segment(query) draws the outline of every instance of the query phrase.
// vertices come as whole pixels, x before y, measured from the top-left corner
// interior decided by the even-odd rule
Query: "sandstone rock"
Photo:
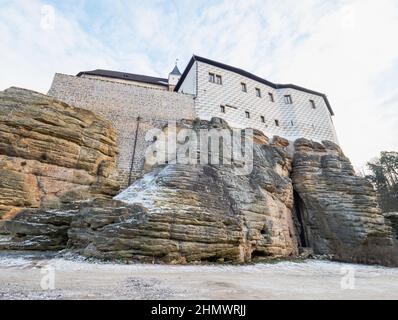
[[[387,213],[383,213],[384,216],[391,226],[394,232],[395,237],[398,241],[398,212],[391,212]]]
[[[7,219],[14,216],[23,208],[54,207],[59,207],[62,202],[96,196],[110,197],[117,193],[118,185],[108,177],[113,169],[117,150],[115,133],[110,124],[89,111],[73,107],[47,96],[34,92],[17,88],[11,88],[0,92],[0,218]]]
[[[392,230],[397,228],[396,214],[386,214],[387,224],[378,206],[375,190],[366,180],[356,176],[349,160],[335,143],[325,141],[321,143],[302,139],[296,139],[294,157],[292,161],[292,146],[284,138],[274,137],[271,141],[259,131],[253,130],[253,157],[250,162],[234,157],[233,162],[218,164],[177,164],[173,159],[187,154],[186,141],[192,141],[200,129],[229,130],[228,123],[216,117],[210,121],[198,120],[181,120],[175,130],[179,135],[188,129],[186,139],[179,139],[175,153],[169,153],[169,163],[148,162],[145,166],[146,174],[112,200],[105,197],[78,202],[80,187],[62,195],[63,202],[71,201],[70,206],[62,210],[29,209],[23,211],[10,221],[3,221],[3,231],[0,224],[0,234],[9,234],[6,238],[0,236],[0,249],[48,250],[73,249],[86,256],[107,259],[136,260],[146,262],[187,263],[206,261],[217,262],[248,262],[262,259],[288,257],[314,257],[364,263],[376,263],[398,266],[398,249]],[[6,159],[0,172],[5,177],[3,199],[15,196],[14,206],[18,208],[43,204],[48,194],[42,194],[43,184],[29,188],[31,176],[42,181],[41,160],[23,159],[14,156]],[[69,159],[65,159],[63,170],[80,170],[79,178],[68,183],[81,184],[92,193],[91,177],[96,173],[106,182],[108,165],[89,168],[86,160],[83,168],[76,162],[76,168],[67,166]],[[215,153],[223,161],[227,160],[228,149],[220,148],[199,156],[198,149],[188,151],[188,160],[202,160]],[[113,193],[112,185],[104,183],[95,192],[108,195]],[[172,136],[172,130],[166,126],[163,131],[165,138]],[[252,163],[252,170],[245,173],[241,168]],[[45,163],[48,169],[52,166],[59,167],[56,163]],[[52,195],[57,203],[59,194]],[[45,177],[59,177],[48,173]],[[62,161],[61,151],[57,160]],[[47,198],[46,203],[52,202],[52,198]],[[79,147],[83,148],[85,144],[80,142]],[[17,171],[8,168],[20,167]],[[154,139],[153,146],[160,141]],[[18,187],[12,192],[15,183]]]
[[[292,217],[293,201],[293,191],[289,173],[291,160],[283,150],[264,144],[265,139],[260,139],[262,143],[255,143],[259,140],[255,138],[254,148],[253,171],[247,175],[236,175],[234,169],[236,165],[192,165],[170,164],[152,167],[151,171],[115,198],[120,201],[93,203],[81,210],[69,231],[69,245],[74,248],[80,248],[83,255],[103,258],[117,258],[174,263],[202,261],[231,261],[248,262],[258,258],[295,256],[298,252],[295,229]],[[209,128],[226,129],[225,121],[185,121],[180,126],[197,129]]]
[[[363,178],[356,176],[352,166],[348,158],[344,156],[339,146],[326,140],[322,144],[299,138],[295,143],[295,150],[292,175],[293,185],[296,192],[296,206],[302,221],[301,237],[306,246],[313,247],[315,254],[333,254],[336,259],[354,262],[375,263],[389,264],[394,262],[397,250],[393,245],[391,229],[386,223],[377,202],[377,196],[372,186]]]
[[[3,222],[3,234],[9,235],[7,239],[0,242],[0,250],[40,250],[44,251],[51,250],[60,250],[66,248],[68,239],[67,235],[67,231],[70,227],[73,216],[78,212],[74,209],[68,209],[65,208],[61,211],[54,210],[28,209],[23,210],[12,219]]]

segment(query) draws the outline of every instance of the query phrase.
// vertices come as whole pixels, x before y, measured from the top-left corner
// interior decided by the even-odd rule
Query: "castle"
[[[193,55],[182,75],[176,65],[167,78],[162,78],[105,70],[83,71],[74,76],[56,73],[48,94],[65,102],[100,114],[112,122],[119,135],[118,178],[122,185],[127,185],[142,172],[144,160],[144,151],[148,144],[145,140],[145,132],[154,127],[161,128],[170,120],[191,119],[198,118],[209,120],[213,117],[223,118],[234,128],[254,128],[262,131],[268,136],[278,135],[292,141],[302,137],[317,141],[328,140],[338,143],[332,119],[334,114],[326,95],[315,91],[291,84],[276,84],[243,70],[205,58]]]

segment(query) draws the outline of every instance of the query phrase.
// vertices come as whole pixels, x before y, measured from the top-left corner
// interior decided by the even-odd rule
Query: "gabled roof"
[[[177,75],[180,76],[181,74],[176,64],[175,66],[171,73],[169,74],[173,75]]]
[[[168,86],[168,79],[148,76],[121,72],[107,70],[97,69],[96,70],[88,71],[83,71],[78,73],[77,76],[88,75],[98,76],[119,79],[134,81],[143,83],[156,84],[154,85]]]
[[[195,61],[203,62],[204,63],[230,71],[231,71],[253,80],[259,82],[276,89],[293,89],[305,92],[310,94],[317,95],[323,98],[331,115],[335,115],[331,107],[326,95],[309,89],[292,84],[278,84],[274,83],[241,69],[228,65],[212,60],[195,55],[193,55],[183,73],[181,77],[174,90],[174,91],[178,91],[180,87],[184,81],[188,73]]]

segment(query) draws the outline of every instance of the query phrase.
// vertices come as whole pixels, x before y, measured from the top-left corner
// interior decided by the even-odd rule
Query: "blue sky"
[[[50,86],[54,72],[74,74],[80,71],[102,68],[166,77],[178,57],[180,69],[184,67],[193,53],[239,67],[275,82],[293,83],[326,93],[336,113],[334,120],[341,145],[347,154],[358,168],[382,150],[398,150],[398,42],[395,37],[398,32],[398,0],[338,0],[334,1],[300,0],[257,0],[182,1],[81,0],[56,1],[32,0],[0,0],[0,90],[14,85],[46,93]]]

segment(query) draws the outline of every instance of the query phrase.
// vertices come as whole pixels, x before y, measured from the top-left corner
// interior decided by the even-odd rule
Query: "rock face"
[[[337,145],[331,142],[325,141],[321,144],[304,139],[297,139],[294,145],[295,149],[292,177],[294,188],[296,192],[295,197],[296,208],[301,221],[301,240],[305,245],[313,248],[316,254],[333,254],[338,259],[349,261],[371,263],[393,263],[397,253],[397,248],[393,246],[393,239],[391,229],[387,224],[378,206],[376,193],[373,188],[366,180],[355,175],[353,168],[349,160]]]
[[[58,207],[64,202],[95,196],[111,197],[118,192],[118,185],[108,177],[114,166],[117,150],[115,133],[110,124],[89,111],[73,107],[44,95],[23,89],[11,88],[0,93],[0,218],[6,219],[13,216],[24,208],[53,207]]]
[[[395,238],[398,240],[398,212],[388,212],[390,213],[385,213],[383,214],[384,216],[391,226],[393,230]]]
[[[73,208],[68,209],[64,208],[62,211],[55,210],[29,209],[22,210],[19,214],[12,219],[3,221],[2,233],[6,234],[0,241],[0,250],[39,250],[43,251],[52,250],[61,250],[66,248],[68,239],[67,232],[69,230],[72,219],[78,211]]]
[[[223,130],[231,131],[227,123],[214,117],[211,121],[181,120],[176,127],[177,139],[175,152],[170,159],[184,155],[189,161],[184,164],[171,162],[153,163],[149,154],[144,176],[111,200],[106,197],[71,203],[64,210],[34,209],[24,210],[11,220],[3,222],[7,237],[0,238],[0,249],[57,250],[66,248],[76,250],[86,256],[107,259],[135,260],[145,262],[186,263],[203,261],[220,262],[248,262],[263,258],[296,257],[300,252],[330,255],[341,261],[398,265],[398,250],[393,228],[396,232],[396,214],[388,215],[388,224],[378,208],[375,191],[367,181],[355,175],[349,160],[336,144],[326,141],[318,143],[299,138],[294,144],[294,150],[287,140],[276,136],[271,140],[258,131],[247,139],[241,137],[233,138],[233,143],[244,140],[252,142],[253,157],[249,161],[234,156],[232,162],[225,162],[229,150],[217,145],[205,154],[201,148],[187,149],[186,143],[195,139],[202,130],[219,133]],[[46,167],[37,166],[39,174],[0,168],[0,171],[21,176],[21,181],[55,178],[80,190],[102,190],[101,194],[110,195],[114,189],[106,187],[107,170],[115,152],[112,135],[99,127],[108,125],[95,120],[81,120],[75,113],[70,121],[80,123],[81,135],[74,136],[79,127],[72,133],[68,131],[53,138],[47,129],[48,140],[61,139],[66,151],[81,148],[78,159],[71,151],[55,153],[42,159],[29,159],[34,155],[40,155],[48,143],[24,144],[33,151],[24,153],[21,142],[9,134],[1,138],[0,151],[11,149],[4,158],[12,163],[16,163],[34,161]],[[66,169],[76,171],[88,177],[98,177],[97,184],[81,183],[84,179],[59,179],[58,175],[44,174],[50,165],[58,168],[61,161]],[[15,193],[21,199],[36,199],[30,190],[34,190],[44,198],[48,193],[40,193],[43,187],[29,188],[22,181]],[[13,125],[7,124],[6,129],[22,136],[22,140],[36,132],[41,125],[30,126],[27,132],[20,126],[18,130],[12,131]],[[192,164],[192,160],[207,159],[214,154],[224,162],[220,164]],[[174,133],[171,127],[164,127],[161,137],[170,137]],[[41,96],[32,95],[28,101],[47,101]],[[71,108],[52,100],[44,106],[56,104],[63,108]],[[32,115],[30,121],[43,122],[46,129],[49,119],[39,121]],[[248,162],[253,170],[242,170]],[[10,191],[3,199],[13,199]],[[97,119],[92,113],[88,113],[88,119]],[[162,140],[157,138],[153,141],[153,147]],[[75,137],[71,140],[64,138],[70,134]],[[5,117],[0,124],[7,123]]]
[[[105,258],[136,259],[147,262],[158,261],[172,263],[200,261],[231,261],[248,262],[260,257],[284,257],[297,255],[298,249],[294,224],[292,216],[293,202],[293,190],[289,175],[291,160],[283,147],[268,145],[266,137],[257,132],[254,138],[253,171],[247,175],[236,175],[234,171],[236,164],[226,165],[192,165],[170,164],[152,167],[151,171],[115,198],[120,201],[94,203],[81,209],[79,216],[73,220],[69,233],[69,246],[82,249],[83,255]],[[225,122],[214,119],[211,121],[185,121],[179,125],[186,129],[222,129],[227,127]]]

